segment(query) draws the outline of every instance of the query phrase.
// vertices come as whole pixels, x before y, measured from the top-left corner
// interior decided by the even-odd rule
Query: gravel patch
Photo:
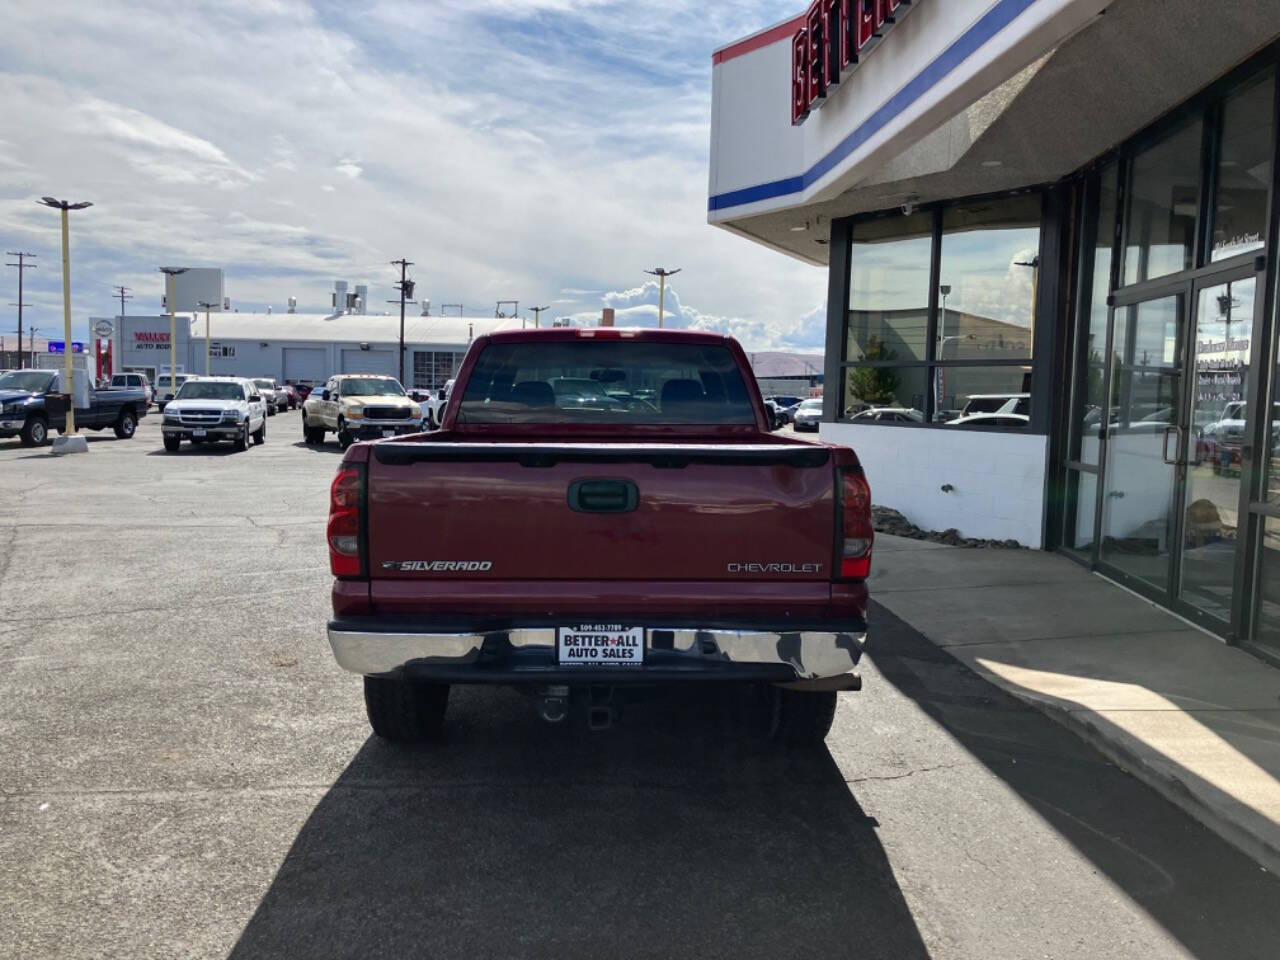
[[[872,505],[873,526],[875,531],[897,536],[940,543],[948,545],[969,548],[1014,549],[1027,549],[1024,545],[1015,539],[997,540],[965,537],[953,528],[942,531],[931,531],[925,530],[910,522],[898,511],[891,508]]]

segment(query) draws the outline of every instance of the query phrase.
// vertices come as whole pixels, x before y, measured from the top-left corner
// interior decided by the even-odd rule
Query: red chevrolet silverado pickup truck
[[[747,684],[767,735],[790,742],[819,742],[830,729],[839,690],[858,690],[872,544],[869,488],[853,450],[773,433],[748,363],[736,340],[706,333],[608,328],[561,328],[478,337],[465,357],[439,431],[350,446],[333,482],[327,534],[334,582],[328,637],[339,665],[363,676],[367,713],[375,734],[390,740],[420,740],[439,732],[451,684],[508,684],[532,695],[544,720],[585,711],[592,726],[607,726],[618,703],[658,684],[727,683]]]

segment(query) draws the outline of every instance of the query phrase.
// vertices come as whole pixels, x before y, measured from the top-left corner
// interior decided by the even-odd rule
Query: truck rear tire
[[[26,420],[20,432],[20,439],[23,446],[43,446],[48,440],[48,427],[47,422],[42,416],[30,416]]]
[[[120,416],[114,426],[114,430],[115,436],[119,439],[129,439],[134,435],[136,428],[136,420],[132,410],[126,410],[121,412]]]
[[[166,451],[171,453],[176,452],[180,449],[181,439],[175,436],[165,436],[163,439],[164,448]]]
[[[776,742],[799,747],[816,747],[822,745],[832,726],[837,704],[837,694],[833,691],[813,692],[770,687],[764,689],[760,702],[764,729],[767,738]]]
[[[378,737],[392,742],[419,742],[437,737],[442,730],[449,694],[449,685],[442,683],[418,682],[396,679],[364,677],[364,697],[370,726]]]

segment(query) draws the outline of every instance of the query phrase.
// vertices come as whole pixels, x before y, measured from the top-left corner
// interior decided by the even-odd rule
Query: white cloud
[[[624,292],[658,259],[684,267],[678,290],[699,309],[679,307],[682,323],[726,326],[766,345],[821,341],[821,322],[807,317],[825,289],[825,271],[801,264],[705,224],[711,51],[718,44],[796,12],[795,0],[752,0],[730,6],[687,0],[454,0],[378,2],[360,10],[290,1],[225,3],[173,13],[159,0],[48,1],[7,10],[0,52],[0,234],[57,262],[57,222],[30,202],[45,192],[93,200],[72,226],[76,318],[110,309],[110,285],[136,276],[141,299],[159,301],[158,262],[222,265],[239,306],[321,299],[334,277],[390,286],[392,258],[413,259],[420,290],[435,301],[488,305],[501,296],[536,304],[566,299],[564,313],[597,312],[604,291]],[[34,278],[35,291],[57,292],[58,270]]]

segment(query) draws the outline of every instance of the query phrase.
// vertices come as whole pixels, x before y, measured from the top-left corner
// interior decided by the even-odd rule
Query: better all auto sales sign
[[[792,124],[802,124],[813,109],[819,107],[834,88],[857,67],[888,33],[921,0],[815,0],[807,11],[803,24],[792,39]]]

